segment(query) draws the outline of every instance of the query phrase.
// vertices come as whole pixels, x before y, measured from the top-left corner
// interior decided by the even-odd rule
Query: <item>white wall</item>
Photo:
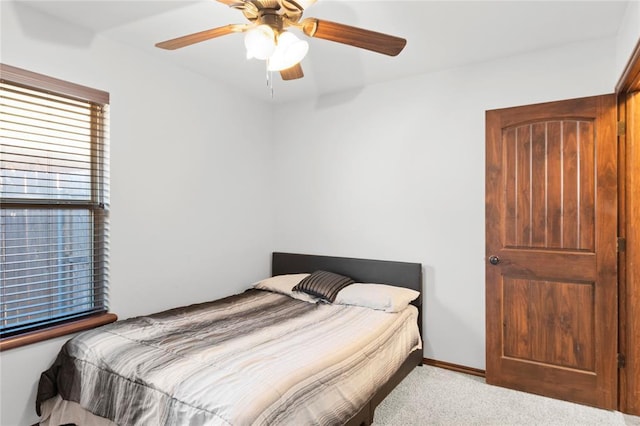
[[[278,109],[275,122],[286,122],[291,127],[276,138],[277,204],[276,249],[313,253],[421,262],[425,273],[425,311],[424,321],[426,357],[481,369],[485,368],[484,249],[484,184],[485,110],[540,102],[611,93],[617,79],[615,71],[615,39],[568,45],[553,49],[378,85],[317,100],[286,105]]]
[[[628,1],[627,8],[618,32],[616,43],[616,69],[618,78],[622,75],[636,47],[640,41],[640,1],[636,0]]]
[[[250,283],[269,274],[273,224],[272,144],[270,135],[264,136],[261,129],[268,128],[271,116],[269,106],[237,95],[196,75],[158,62],[143,54],[42,15],[25,6],[3,1],[1,5],[1,62],[107,91],[111,93],[111,310],[123,318],[186,304],[205,301],[244,290]],[[3,352],[0,356],[0,422],[3,426],[32,424],[37,421],[34,409],[36,387],[40,373],[52,363],[66,337]],[[239,111],[255,120],[255,126],[248,126],[236,119]]]

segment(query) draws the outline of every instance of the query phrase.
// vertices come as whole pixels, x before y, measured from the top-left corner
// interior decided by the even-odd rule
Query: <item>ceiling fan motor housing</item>
[[[282,32],[284,28],[284,20],[282,16],[278,14],[275,9],[260,9],[260,14],[256,20],[257,24],[262,25],[267,25],[273,29],[276,34],[278,34]]]

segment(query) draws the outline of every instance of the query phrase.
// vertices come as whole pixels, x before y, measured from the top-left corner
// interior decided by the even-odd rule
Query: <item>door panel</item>
[[[589,371],[594,370],[593,296],[593,284],[589,283],[558,282],[505,278],[504,283],[504,304],[505,308],[504,353],[505,357],[555,365]]]
[[[588,121],[562,120],[536,123],[505,129],[503,147],[506,156],[504,165],[506,181],[505,207],[507,214],[504,226],[506,233],[505,243],[507,247],[524,247],[582,249],[593,251],[594,247],[594,152],[593,123]]]
[[[602,96],[491,111],[487,111],[486,200],[486,256],[495,260],[486,267],[487,347],[486,382],[605,408],[616,408],[617,304],[616,248],[617,228],[617,153],[615,127],[615,96]]]

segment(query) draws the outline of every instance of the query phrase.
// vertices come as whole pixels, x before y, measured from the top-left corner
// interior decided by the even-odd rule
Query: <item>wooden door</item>
[[[488,383],[614,410],[617,404],[617,168],[616,103],[614,95],[601,96],[490,111],[486,115],[486,313],[487,352],[486,377]]]

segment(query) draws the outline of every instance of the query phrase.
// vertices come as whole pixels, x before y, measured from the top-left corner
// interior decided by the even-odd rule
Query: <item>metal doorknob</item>
[[[494,255],[495,256],[490,256],[489,261],[492,265],[496,265],[500,263],[500,258]]]

